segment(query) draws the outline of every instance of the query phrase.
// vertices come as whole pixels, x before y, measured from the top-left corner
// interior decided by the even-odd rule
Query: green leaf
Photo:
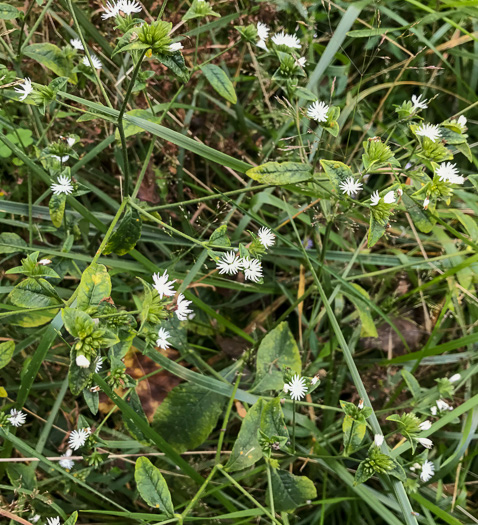
[[[225,467],[227,471],[236,471],[244,469],[253,465],[262,457],[262,451],[258,439],[258,433],[261,423],[261,418],[264,405],[264,401],[261,397],[248,411],[243,421],[238,435],[235,442],[228,462]]]
[[[312,167],[306,164],[293,162],[285,162],[281,163],[277,162],[268,162],[264,164],[250,169],[246,173],[247,176],[259,182],[274,185],[280,185],[293,184],[310,180],[312,177]]]
[[[140,399],[136,391],[132,389],[125,399],[126,402],[137,415],[148,425],[148,421],[143,409]],[[140,442],[145,443],[149,443],[149,440],[139,428],[132,419],[125,419],[124,422],[126,427],[133,438]]]
[[[93,332],[96,326],[92,318],[86,313],[78,309],[72,308],[64,308],[62,311],[62,319],[66,329],[73,337],[82,339]]]
[[[361,300],[356,296],[343,291],[344,294],[355,306],[361,321],[361,337],[378,337],[378,335],[370,308],[366,302]],[[361,295],[370,300],[368,292],[359,285],[354,283],[350,283]]]
[[[145,457],[141,457],[136,461],[135,470],[135,479],[138,490],[141,496],[150,507],[157,508],[166,513],[168,517],[174,516],[174,510],[169,489],[165,480],[158,468],[153,465],[150,460]]]
[[[88,385],[91,377],[94,372],[95,365],[93,360],[88,368],[79,367],[76,363],[76,351],[72,348],[70,355],[70,364],[68,378],[71,393],[75,396],[79,395]]]
[[[49,207],[50,217],[53,224],[56,228],[61,227],[63,219],[65,209],[66,199],[66,194],[61,194],[57,195],[52,193],[49,203]]]
[[[88,389],[84,389],[83,392],[83,396],[88,407],[90,411],[93,415],[97,415],[99,408],[99,393],[97,392],[92,392]]]
[[[395,31],[403,30],[403,28],[392,28],[374,28],[370,29],[356,30],[348,31],[347,34],[348,37],[357,38],[365,38],[377,36]]]
[[[417,229],[424,233],[429,233],[433,228],[436,222],[433,218],[431,218],[427,212],[423,209],[423,205],[418,204],[416,201],[405,192],[404,192],[402,196],[402,200],[413,222]]]
[[[289,433],[285,421],[279,397],[267,402],[264,406],[261,417],[260,429],[269,437],[275,436],[289,438]]]
[[[127,115],[135,117],[140,117],[151,122],[155,123],[160,124],[162,119],[152,114],[149,110],[141,109],[135,109],[130,111],[126,112],[126,116]],[[127,138],[136,134],[145,132],[144,129],[128,121],[124,121],[124,129],[125,137]],[[120,142],[120,135],[118,130],[116,128],[115,135],[115,139]],[[82,117],[81,116],[78,120],[79,123],[81,121]],[[88,120],[92,120],[89,117]],[[94,117],[91,118],[96,118],[96,116]]]
[[[58,304],[55,291],[51,284],[43,278],[33,279],[35,278],[27,278],[16,286],[10,293],[8,297],[14,305],[24,308],[39,308]]]
[[[386,230],[385,226],[381,224],[377,221],[372,212],[370,215],[370,222],[368,234],[368,242],[367,246],[370,247],[374,246],[384,234]]]
[[[48,43],[31,44],[25,48],[24,53],[27,56],[35,60],[61,77],[66,77],[75,84],[77,81],[76,74],[72,73],[73,63],[71,59],[56,45]]]
[[[138,211],[132,207],[128,206],[122,219],[118,227],[113,234],[107,244],[103,253],[107,255],[113,252],[121,256],[130,252],[135,246],[141,236],[142,226],[142,222],[141,217]]]
[[[1,343],[0,344],[0,369],[5,367],[10,361],[12,359],[15,347],[15,344],[13,340],[11,340]]]
[[[0,3],[0,19],[6,20],[10,20],[18,17],[23,13],[13,6],[5,3]]]
[[[188,82],[190,77],[190,73],[185,63],[183,56],[180,51],[172,54],[166,55],[154,55],[156,59],[164,65],[173,72],[173,73],[180,81],[184,83]]]
[[[64,523],[63,525],[75,525],[77,521],[78,517],[78,513],[76,510]]]
[[[23,252],[27,245],[27,243],[18,235],[14,233],[5,232],[0,234],[0,254]]]
[[[421,388],[418,382],[412,374],[405,369],[402,369],[401,372],[403,378],[407,384],[409,390],[415,399],[418,400],[421,394]]]
[[[226,399],[221,395],[191,383],[187,383],[174,387],[158,408],[154,417],[154,429],[179,453],[189,450],[193,450],[204,442],[214,429],[221,414]]]
[[[207,64],[200,67],[209,82],[219,95],[233,104],[237,104],[237,96],[232,83],[228,76],[222,68],[216,65],[211,64]]]
[[[297,476],[285,470],[281,470],[273,469],[271,473],[272,489],[274,497],[274,502],[276,511],[280,511],[291,512],[299,506],[305,504],[309,501],[317,497],[317,492],[314,483],[307,476]]]
[[[80,284],[78,288],[77,305],[79,309],[85,310],[92,306],[96,306],[105,299],[111,295],[111,279],[105,266],[101,264],[91,264],[83,273]]]
[[[212,233],[209,240],[209,245],[228,247],[232,245],[228,236],[227,235],[227,225],[223,224]]]
[[[23,488],[31,491],[37,489],[37,481],[35,475],[35,467],[32,465],[26,465],[18,463],[12,463],[7,466],[7,474],[10,481],[14,488],[18,488],[22,487]]]
[[[252,389],[253,392],[262,392],[270,390],[281,390],[284,384],[283,373],[283,369],[289,368],[292,373],[300,374],[301,370],[301,358],[297,344],[288,326],[287,322],[282,322],[264,337],[260,345],[257,353],[256,370],[256,378],[255,383]]]
[[[343,163],[338,161],[324,160],[320,160],[320,163],[323,168],[326,175],[329,178],[334,189],[337,193],[341,194],[339,184],[344,181],[349,177],[354,178],[352,171],[350,167]]]

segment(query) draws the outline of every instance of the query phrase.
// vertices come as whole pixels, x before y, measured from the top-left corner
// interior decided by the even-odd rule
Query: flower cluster
[[[176,292],[172,285],[177,281],[175,280],[170,281],[167,269],[162,275],[158,273],[153,274],[154,287],[158,294],[161,300],[165,297],[169,297],[174,296]],[[175,312],[177,317],[180,321],[184,321],[188,319],[188,314],[192,314],[194,311],[188,308],[192,301],[186,300],[184,294],[180,293],[177,299]]]

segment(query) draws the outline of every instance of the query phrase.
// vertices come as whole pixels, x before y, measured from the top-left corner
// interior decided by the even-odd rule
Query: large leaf
[[[14,341],[10,340],[2,343],[0,343],[0,369],[4,367],[9,363],[12,358],[14,352],[15,346],[15,345]]]
[[[322,166],[326,175],[331,182],[336,192],[341,193],[340,189],[339,184],[345,180],[349,177],[353,177],[353,173],[349,166],[343,163],[338,161],[324,160],[319,160]]]
[[[28,490],[35,490],[37,487],[37,481],[35,475],[35,468],[32,464],[28,465],[17,463],[13,463],[8,465],[7,470],[7,474],[11,483],[16,489],[21,487]]]
[[[261,417],[260,429],[269,437],[275,436],[289,438],[289,433],[285,421],[279,397],[267,402],[264,406]]]
[[[169,489],[165,480],[158,468],[154,466],[148,458],[144,457],[140,457],[136,462],[135,469],[135,479],[138,490],[141,496],[150,507],[157,508],[166,513],[168,517],[174,516],[174,510]]]
[[[6,232],[0,234],[0,254],[23,252],[27,244],[20,236],[14,233]]]
[[[22,13],[18,9],[11,5],[4,3],[0,3],[0,19],[6,20],[10,20],[19,17]]]
[[[271,475],[273,497],[276,511],[292,511],[298,507],[317,497],[317,492],[313,482],[307,476],[297,476],[292,474],[285,470],[273,469]]]
[[[243,421],[237,438],[235,442],[228,462],[225,467],[228,471],[236,471],[244,469],[251,466],[257,461],[262,458],[262,451],[258,439],[258,433],[261,423],[261,418],[264,405],[264,400],[261,398],[249,409]]]
[[[201,67],[201,69],[211,85],[217,92],[222,97],[233,104],[236,104],[237,98],[234,87],[228,76],[222,68],[216,65],[211,64],[207,64]]]
[[[142,226],[142,221],[139,213],[135,208],[128,207],[117,229],[113,234],[107,244],[103,253],[106,255],[114,252],[118,255],[122,256],[130,252],[135,246],[141,236]]]
[[[256,370],[256,378],[255,383],[252,389],[253,392],[264,392],[270,390],[281,390],[284,384],[283,373],[283,369],[289,368],[292,373],[300,373],[301,369],[301,360],[299,350],[296,342],[286,322],[282,322],[268,334],[262,340],[257,353]]]
[[[105,299],[111,295],[111,280],[109,275],[105,266],[101,264],[91,264],[83,273],[80,284],[78,288],[77,303],[78,308],[85,310],[91,306],[96,306]]]
[[[49,203],[49,207],[50,217],[53,224],[58,229],[62,224],[65,209],[66,199],[66,194],[58,194],[60,195],[53,194],[50,199]]]
[[[404,191],[402,198],[404,204],[415,226],[419,230],[424,233],[429,233],[433,228],[436,222],[423,208],[423,204],[419,204],[411,197]]]
[[[250,169],[245,173],[251,178],[259,182],[274,185],[280,185],[293,184],[306,181],[312,179],[312,167],[306,164],[293,162],[268,162],[264,164]]]
[[[76,83],[76,74],[72,73],[73,64],[71,61],[58,46],[50,43],[40,43],[27,46],[24,51],[25,55],[35,60],[61,77],[68,77],[72,82]]]
[[[186,66],[184,59],[180,51],[179,51],[170,55],[154,55],[160,62],[171,70],[176,77],[180,80],[185,83],[189,80],[190,73]]]
[[[58,304],[58,299],[55,298],[56,294],[54,289],[49,282],[42,278],[36,279],[32,278],[28,278],[21,282],[10,292],[9,297],[10,301],[15,305],[24,308],[38,308],[50,306]]]
[[[178,452],[183,452],[187,450],[192,450],[202,444],[212,432],[222,411],[226,398],[221,395],[191,383],[186,383],[173,388],[167,397],[158,408],[154,417],[154,429]]]

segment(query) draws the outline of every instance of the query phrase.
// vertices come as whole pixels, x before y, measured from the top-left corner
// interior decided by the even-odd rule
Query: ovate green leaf
[[[289,438],[289,433],[285,422],[283,413],[279,398],[276,398],[266,403],[262,411],[260,429],[269,437],[276,436]]]
[[[15,253],[24,251],[23,249],[27,246],[26,242],[17,234],[8,232],[0,233],[0,254]]]
[[[320,160],[320,163],[322,166],[326,175],[330,180],[334,188],[337,193],[341,194],[341,191],[338,185],[349,177],[353,177],[352,171],[350,167],[343,163],[338,161],[324,160]]]
[[[84,271],[78,288],[77,303],[78,308],[85,310],[91,306],[96,306],[103,300],[110,296],[111,292],[111,280],[109,275],[105,266],[101,264],[92,264]]]
[[[114,252],[120,256],[129,253],[135,246],[141,236],[142,226],[142,221],[139,213],[135,208],[128,207],[118,227],[109,240],[103,253],[106,255]]]
[[[14,341],[10,340],[2,343],[0,343],[0,369],[4,367],[9,363],[12,358],[14,352],[15,346],[15,345]]]
[[[58,303],[58,299],[55,298],[56,294],[54,289],[49,282],[42,278],[35,279],[33,278],[28,278],[21,282],[10,292],[9,297],[10,301],[15,305],[24,308],[37,308],[55,305]]]
[[[50,215],[53,225],[58,229],[62,224],[65,209],[66,199],[66,194],[61,194],[57,195],[52,193],[49,203],[49,209]]]
[[[216,65],[211,64],[207,64],[200,67],[210,84],[217,92],[222,97],[233,104],[236,104],[237,100],[237,96],[232,83],[225,71]]]
[[[76,74],[72,73],[73,65],[72,61],[64,53],[58,46],[50,43],[31,44],[25,48],[24,53],[27,56],[35,60],[61,77],[68,77],[74,84],[77,81]]]
[[[273,469],[271,474],[272,486],[272,491],[274,495],[275,510],[289,512],[317,497],[317,492],[314,484],[307,476],[297,476],[292,474],[285,470]]]
[[[0,19],[6,20],[10,20],[19,17],[22,13],[18,9],[11,5],[4,3],[0,3]]]
[[[169,489],[165,480],[158,468],[153,465],[150,460],[145,457],[141,457],[136,461],[135,470],[135,479],[139,493],[150,507],[157,508],[166,513],[168,517],[174,516],[174,510]]]
[[[293,184],[306,181],[312,179],[312,167],[306,164],[293,162],[285,162],[281,163],[277,162],[268,162],[264,164],[250,169],[245,173],[251,178],[259,182],[274,185],[280,185]]]

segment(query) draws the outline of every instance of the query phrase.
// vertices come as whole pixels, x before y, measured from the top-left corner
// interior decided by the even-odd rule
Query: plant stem
[[[292,450],[295,455],[295,426],[296,420],[296,402],[297,401],[293,400],[292,412]]]
[[[269,462],[267,462],[267,470],[268,488],[270,503],[271,513],[274,517],[275,515],[275,511],[274,496],[272,486],[271,467]]]
[[[217,465],[215,465],[206,479],[198,491],[187,506],[181,515],[181,523],[184,519],[194,507],[198,501],[200,497],[215,474],[217,470]]]

